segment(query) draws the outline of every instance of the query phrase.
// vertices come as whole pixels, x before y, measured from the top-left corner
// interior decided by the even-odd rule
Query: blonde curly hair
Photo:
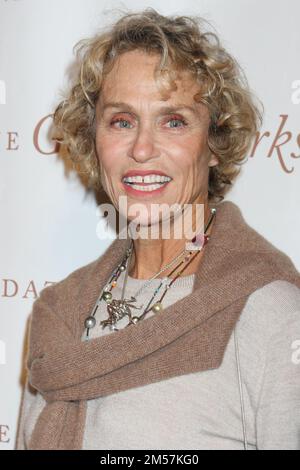
[[[251,92],[243,70],[237,62],[222,46],[216,34],[207,30],[208,22],[201,17],[179,16],[163,16],[150,7],[143,11],[135,13],[126,13],[112,25],[90,38],[79,41],[74,48],[79,66],[76,81],[71,87],[66,97],[57,107],[53,116],[57,141],[64,145],[71,159],[76,165],[79,172],[88,175],[87,184],[90,189],[101,190],[101,181],[100,168],[95,146],[95,107],[100,94],[103,81],[120,54],[137,49],[152,53],[159,54],[160,58],[156,72],[156,78],[164,84],[166,78],[169,87],[176,88],[175,81],[176,71],[186,70],[191,72],[201,87],[201,91],[193,99],[206,105],[210,114],[210,122],[207,141],[210,151],[217,156],[219,164],[209,168],[208,201],[223,200],[226,192],[240,171],[240,165],[244,162],[252,140],[262,123],[262,113],[255,102],[256,98]]]

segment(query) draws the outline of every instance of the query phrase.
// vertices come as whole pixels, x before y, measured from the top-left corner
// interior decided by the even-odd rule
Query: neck
[[[133,251],[131,257],[128,273],[131,277],[138,279],[149,279],[158,273],[161,269],[172,261],[184,250],[186,243],[192,240],[186,237],[180,238],[172,238],[168,239],[160,237],[156,239],[151,238],[137,239],[133,240]],[[192,260],[180,276],[188,276],[197,272],[202,259],[205,247],[194,257],[194,252],[191,256]],[[203,204],[202,216],[204,223],[204,228],[200,223],[201,232],[203,232],[211,216],[210,208],[207,202]],[[183,259],[183,255],[171,266],[165,270],[157,277],[162,278],[168,276]],[[214,219],[206,233],[210,236],[214,223]],[[195,223],[196,219],[193,217],[193,232],[197,226]],[[171,277],[173,278],[175,274],[174,272]],[[195,213],[193,210],[193,216]]]

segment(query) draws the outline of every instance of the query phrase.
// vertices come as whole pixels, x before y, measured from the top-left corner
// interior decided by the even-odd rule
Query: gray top
[[[227,346],[221,366],[216,369],[179,376],[88,401],[83,449],[111,450],[118,449],[244,449],[244,440],[236,352],[233,332]],[[300,288],[288,282],[279,280],[270,283],[252,293],[247,300],[236,328],[247,440],[249,449],[300,449]],[[20,415],[20,421],[16,449],[25,449],[35,423],[45,403],[43,397],[26,384]],[[166,307],[192,292],[195,275],[180,277],[165,296],[162,304]],[[115,334],[109,328],[101,329],[98,322],[108,317],[103,302],[97,312],[97,326],[90,330],[91,338],[106,334]],[[149,301],[155,287],[161,282],[156,278],[136,299],[143,304]],[[125,298],[135,293],[145,281],[128,277]],[[114,298],[121,298],[121,289],[117,285],[113,290]],[[128,323],[125,317],[122,326]],[[86,337],[83,331],[82,340]],[[148,316],[155,314],[151,311]]]

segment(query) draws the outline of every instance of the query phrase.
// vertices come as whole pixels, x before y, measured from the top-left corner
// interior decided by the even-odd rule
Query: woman
[[[204,23],[188,17],[164,17],[151,8],[140,13],[125,15],[108,30],[82,43],[79,48],[80,74],[68,97],[56,109],[54,121],[72,157],[81,162],[93,188],[103,188],[116,209],[127,218],[129,237],[117,238],[103,255],[56,284],[45,288],[33,306],[27,363],[29,374],[21,411],[17,449],[300,449],[300,397],[299,368],[295,341],[300,338],[300,277],[291,260],[245,223],[238,207],[233,202],[223,201],[225,193],[237,176],[261,117],[238,64],[221,46],[216,36],[204,31]],[[180,228],[182,212],[190,214],[188,229],[196,229],[194,238],[187,235],[163,237],[162,226],[168,221],[173,229]],[[155,204],[165,205],[170,211],[151,213]],[[138,202],[140,210],[138,220],[131,210]],[[155,236],[144,236],[152,228]],[[120,203],[126,197],[127,209]]]

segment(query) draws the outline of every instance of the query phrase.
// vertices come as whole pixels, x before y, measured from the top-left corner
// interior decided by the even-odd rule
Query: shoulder
[[[117,237],[104,251],[104,252],[91,262],[78,268],[61,280],[52,285],[45,288],[40,292],[40,298],[45,301],[48,300],[54,301],[56,299],[66,301],[76,298],[77,294],[80,297],[89,282],[94,284],[95,280],[94,276],[97,275],[97,278],[101,277],[101,272],[108,269],[106,268],[114,267],[116,263],[120,261],[120,258],[124,256],[125,249],[128,242],[126,238],[125,239]]]
[[[60,294],[64,296],[70,292],[74,293],[74,290],[78,290],[89,278],[97,267],[98,263],[101,256],[89,263],[78,268],[70,273],[64,278],[53,284],[44,288],[40,293],[39,297],[43,300],[50,300],[61,297]]]
[[[78,268],[71,272],[64,278],[44,288],[40,291],[39,296],[35,301],[32,309],[33,313],[41,308],[49,308],[64,311],[66,306],[66,311],[64,315],[66,321],[67,320],[68,310],[67,306],[76,305],[84,294],[87,284],[90,283],[93,278],[94,273],[98,270],[102,260],[103,254],[94,260]],[[73,321],[71,317],[69,321]]]
[[[299,309],[300,292],[300,288],[295,284],[291,282],[284,280],[279,279],[268,283],[258,289],[251,294],[248,299],[248,303],[252,305],[252,306],[264,304],[266,307],[270,306],[272,311],[282,311],[282,309],[290,310]]]
[[[240,332],[255,341],[264,344],[277,334],[283,335],[287,331],[296,333],[297,329],[300,335],[300,289],[297,285],[285,280],[275,280],[266,284],[253,292],[248,298],[241,313],[238,326]]]
[[[95,270],[99,269],[99,262],[102,256],[89,263],[76,269],[61,280],[44,288],[40,292],[38,298],[33,302],[30,318],[30,341],[34,330],[44,321],[56,323],[58,319],[61,321],[61,328],[66,327],[68,331],[73,331],[74,325],[74,315],[76,315],[81,299],[85,298],[86,286],[91,283]]]

